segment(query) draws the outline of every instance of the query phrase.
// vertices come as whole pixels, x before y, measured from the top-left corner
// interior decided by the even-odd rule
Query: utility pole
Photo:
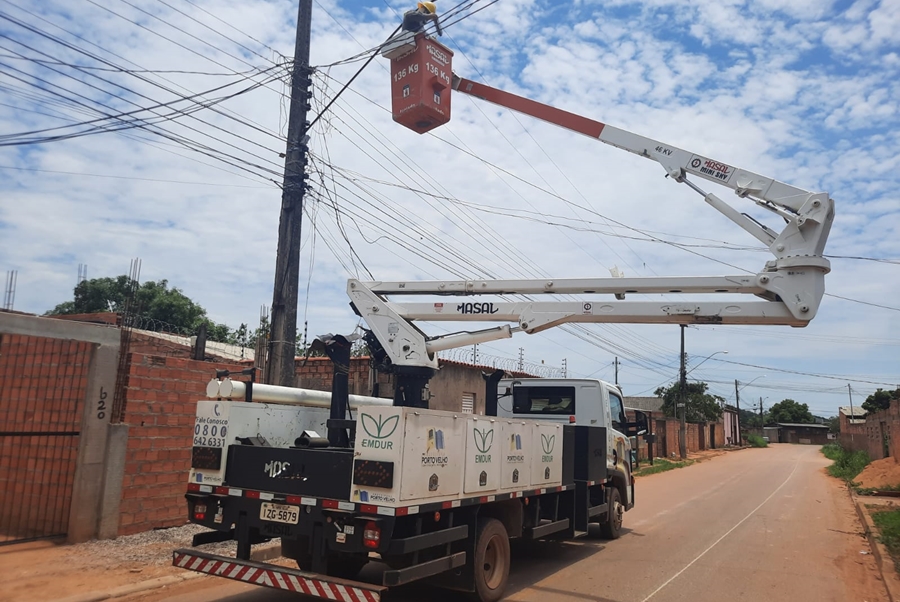
[[[567,378],[567,372],[568,374],[567,365],[567,358],[563,358],[562,360],[563,378]]]
[[[740,436],[740,417],[739,394],[739,382],[736,378],[735,381],[736,407],[737,412],[736,427],[736,433],[733,433],[734,441],[736,441],[735,445],[741,445]]]
[[[852,396],[852,391],[850,383],[848,383],[848,392],[850,404],[850,417],[851,421],[854,417],[854,414]],[[849,424],[853,424],[852,422],[848,422]]]
[[[619,361],[617,357],[615,357],[614,366],[615,364],[615,384],[618,385],[618,373]]]
[[[759,411],[760,423],[762,429],[764,427],[763,412],[763,400],[761,396],[759,399]]]
[[[524,369],[524,348],[520,347],[519,350],[518,367],[518,369],[521,373]]]
[[[295,364],[299,270],[304,193],[306,188],[307,138],[306,133],[311,81],[309,64],[312,0],[300,0],[297,23],[294,58],[291,77],[291,93],[281,208],[278,237],[270,334],[268,345],[269,357],[266,366],[266,383],[284,386],[295,386],[296,371]]]
[[[678,398],[682,406],[681,422],[679,432],[679,449],[681,459],[686,459],[687,455],[686,446],[686,398],[685,394],[686,380],[686,369],[685,346],[684,337],[685,325],[681,324],[681,348],[680,371],[680,382]]]

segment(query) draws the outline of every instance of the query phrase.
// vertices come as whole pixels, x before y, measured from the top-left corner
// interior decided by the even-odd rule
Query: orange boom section
[[[392,110],[393,120],[418,133],[422,134],[448,122],[451,116],[452,51],[435,40],[420,33],[407,45],[410,51],[391,57],[391,74]]]

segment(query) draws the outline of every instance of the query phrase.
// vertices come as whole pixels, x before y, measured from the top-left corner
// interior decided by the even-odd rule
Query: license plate
[[[260,519],[268,521],[277,522],[288,524],[297,524],[299,519],[300,510],[300,506],[274,504],[272,503],[261,503]]]

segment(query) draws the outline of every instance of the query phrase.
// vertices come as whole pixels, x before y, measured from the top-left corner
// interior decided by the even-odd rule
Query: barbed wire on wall
[[[530,362],[521,362],[517,359],[500,357],[489,354],[467,347],[447,350],[438,352],[438,358],[449,361],[453,361],[504,370],[510,372],[522,372],[534,376],[545,378],[564,378],[565,372],[563,368]]]
[[[130,319],[133,329],[189,339],[185,341],[172,341],[177,345],[193,345],[193,337],[197,336],[197,332],[191,329],[146,316],[138,315]],[[232,346],[232,350],[227,354],[235,356],[234,359],[250,359],[256,356],[256,342],[251,336],[249,330],[244,329],[243,334],[240,330],[233,333],[229,340],[221,341],[208,335],[207,342]],[[170,356],[180,356],[184,354],[184,350],[161,348],[154,351],[157,355]]]
[[[172,335],[190,337],[197,333],[189,333],[188,329],[160,320],[144,316],[135,316],[133,327],[137,329]]]
[[[485,353],[480,350],[476,351],[470,347],[440,351],[437,356],[441,359],[462,363],[504,370],[511,373],[524,373],[532,376],[546,378],[564,378],[566,374],[565,368],[524,361],[515,358],[501,357]],[[135,315],[130,320],[134,329],[189,338],[197,334],[189,329],[147,316]],[[236,340],[227,342],[236,348],[245,349],[259,359],[259,350],[258,341],[241,340],[239,336]],[[368,351],[360,347],[354,355],[366,353]],[[176,352],[160,350],[160,354],[167,355]]]

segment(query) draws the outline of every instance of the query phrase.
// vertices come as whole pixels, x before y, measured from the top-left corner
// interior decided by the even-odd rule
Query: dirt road
[[[765,449],[752,449],[728,454],[687,468],[642,478],[637,483],[637,507],[626,515],[626,533],[618,541],[606,542],[594,537],[571,543],[543,543],[515,549],[508,600],[520,601],[656,602],[737,600],[866,602],[882,602],[888,599],[871,555],[860,528],[851,502],[840,484],[824,474],[828,462],[815,447],[778,445]],[[143,601],[204,602],[275,602],[302,599],[289,594],[206,577],[139,597]],[[416,585],[393,590],[388,600],[446,602],[460,600],[461,595]]]

